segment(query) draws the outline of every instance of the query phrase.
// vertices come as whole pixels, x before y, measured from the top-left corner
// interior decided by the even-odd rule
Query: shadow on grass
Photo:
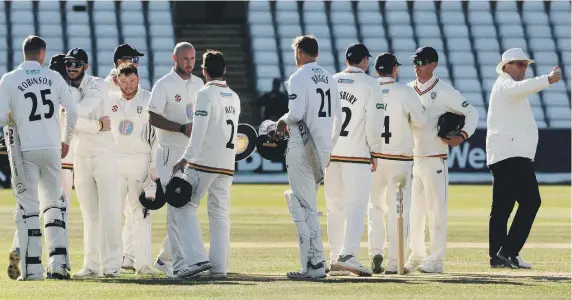
[[[422,284],[436,283],[457,284],[473,284],[484,285],[489,284],[519,286],[529,286],[544,282],[561,283],[570,283],[570,276],[558,275],[536,275],[506,274],[474,273],[419,274],[415,273],[411,275],[401,276],[380,276],[364,277],[344,276],[328,277],[324,279],[314,280],[292,280],[281,274],[248,274],[230,273],[228,278],[220,279],[214,279],[206,277],[193,277],[185,280],[175,279],[171,279],[163,277],[158,278],[148,277],[144,278],[130,277],[111,279],[87,279],[82,281],[88,282],[126,284],[156,285],[255,285],[259,283],[272,282],[306,281],[310,283],[332,284],[355,283],[390,283],[413,284],[417,285]]]

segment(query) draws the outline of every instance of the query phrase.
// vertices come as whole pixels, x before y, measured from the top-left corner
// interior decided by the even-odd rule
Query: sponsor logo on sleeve
[[[354,82],[354,80],[350,79],[346,79],[340,78],[339,80],[338,78],[338,83],[349,84],[353,84]]]
[[[384,104],[380,103],[377,103],[376,106],[377,109],[384,109]]]
[[[207,116],[208,114],[208,112],[203,110],[199,110],[195,111],[194,115],[197,116]]]
[[[293,100],[297,98],[297,95],[295,94],[291,94],[288,96],[289,100]]]
[[[232,97],[232,93],[224,92],[220,92],[222,98],[223,97]]]
[[[466,107],[470,105],[467,101],[465,101],[462,103],[462,107]]]

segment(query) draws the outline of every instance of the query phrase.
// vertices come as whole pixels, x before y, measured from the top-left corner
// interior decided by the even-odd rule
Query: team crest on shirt
[[[143,109],[143,107],[141,106],[137,106],[137,113],[140,114],[142,113]]]
[[[191,119],[192,117],[193,106],[190,104],[189,103],[186,107],[186,114],[188,119]]]
[[[431,92],[431,96],[430,94],[432,100],[435,100],[437,95],[437,93],[435,92]]]
[[[113,105],[112,110],[113,112],[117,112],[118,108],[118,105]]]
[[[175,99],[176,102],[180,102],[182,98],[181,97],[179,94],[176,94]]]
[[[119,125],[119,133],[122,135],[131,135],[134,129],[134,124],[132,121],[128,120],[122,120]]]

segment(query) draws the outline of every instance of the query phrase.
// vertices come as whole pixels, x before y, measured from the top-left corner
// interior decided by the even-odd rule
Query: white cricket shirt
[[[74,104],[67,84],[59,74],[47,68],[41,66],[39,62],[33,61],[25,61],[14,70],[3,75],[0,81],[0,123],[4,124],[8,123],[10,111],[16,125],[22,151],[49,149],[61,149],[61,142],[70,143],[77,119],[76,108]],[[63,139],[61,137],[59,116],[60,105],[64,107],[66,111],[65,133]]]
[[[315,61],[302,66],[294,73],[290,77],[286,83],[289,96],[289,112],[280,118],[289,126],[290,139],[289,137],[288,147],[302,147],[304,146],[300,131],[296,125],[299,121],[304,121],[307,125],[319,152],[331,152],[339,137],[342,123],[341,101],[338,95],[338,90],[336,82],[330,73],[319,66]]]
[[[476,129],[478,118],[478,112],[469,102],[465,100],[461,93],[435,76],[434,76],[422,85],[416,80],[408,84],[411,87],[417,92],[422,104],[426,109],[427,121],[426,125],[421,128],[414,127],[412,130],[415,144],[414,151],[414,156],[433,157],[437,157],[446,158],[448,154],[448,145],[441,140],[437,135],[438,131],[437,126],[438,120],[441,115],[447,112],[451,112],[465,116],[465,124],[461,133],[466,139],[472,135]]]
[[[527,96],[540,91],[546,88],[550,85],[548,81],[548,75],[541,76],[519,81],[513,80],[508,74],[504,73],[497,78],[492,88],[490,98],[487,119],[487,133],[486,142],[487,164],[490,165],[508,158],[515,157],[524,157],[534,160],[538,141],[538,129]]]
[[[343,120],[339,137],[331,152],[331,161],[336,162],[361,163],[370,164],[370,159],[372,154],[381,152],[381,145],[382,141],[381,132],[384,117],[383,104],[384,101],[382,96],[381,89],[377,81],[372,77],[363,72],[360,68],[349,66],[343,71],[332,76],[337,83],[340,102],[341,102]]]
[[[214,80],[206,83],[204,87],[197,92],[196,104],[193,112],[194,116],[193,128],[187,149],[182,157],[189,162],[191,167],[200,171],[211,173],[230,175],[234,175],[235,158],[236,152],[235,147],[235,143],[240,112],[240,100],[237,94],[227,86],[226,81],[220,81]]]
[[[150,100],[147,107],[148,111],[156,113],[171,121],[182,124],[186,124],[193,121],[193,117],[192,113],[196,97],[196,92],[204,86],[203,80],[192,74],[189,80],[183,80],[172,68],[172,71],[157,81],[153,87]],[[164,147],[171,147],[185,149],[190,139],[182,133],[168,131],[157,128],[157,133],[159,146]]]
[[[424,108],[415,90],[408,86],[397,82],[392,77],[382,77],[377,80],[380,86],[384,101],[383,108],[385,115],[383,121],[383,130],[381,134],[382,142],[382,152],[374,155],[375,157],[392,160],[412,161],[413,157],[414,142],[412,128],[415,127],[419,129],[423,127],[426,123],[427,119]]]
[[[126,100],[122,94],[110,93],[110,104],[112,107],[112,111],[110,115],[111,125],[112,131],[114,135],[117,146],[117,154],[122,155],[148,155],[151,151],[151,146],[148,141],[142,138],[149,122],[147,112],[145,108],[149,101],[151,93],[143,89],[139,88],[136,95],[131,100]]]

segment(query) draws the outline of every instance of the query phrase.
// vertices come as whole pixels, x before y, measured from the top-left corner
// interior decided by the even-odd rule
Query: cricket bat
[[[405,275],[404,264],[405,264],[404,257],[404,238],[403,215],[403,189],[400,182],[397,184],[396,201],[396,206],[397,212],[396,217],[397,227],[398,245],[397,263],[398,275]]]

